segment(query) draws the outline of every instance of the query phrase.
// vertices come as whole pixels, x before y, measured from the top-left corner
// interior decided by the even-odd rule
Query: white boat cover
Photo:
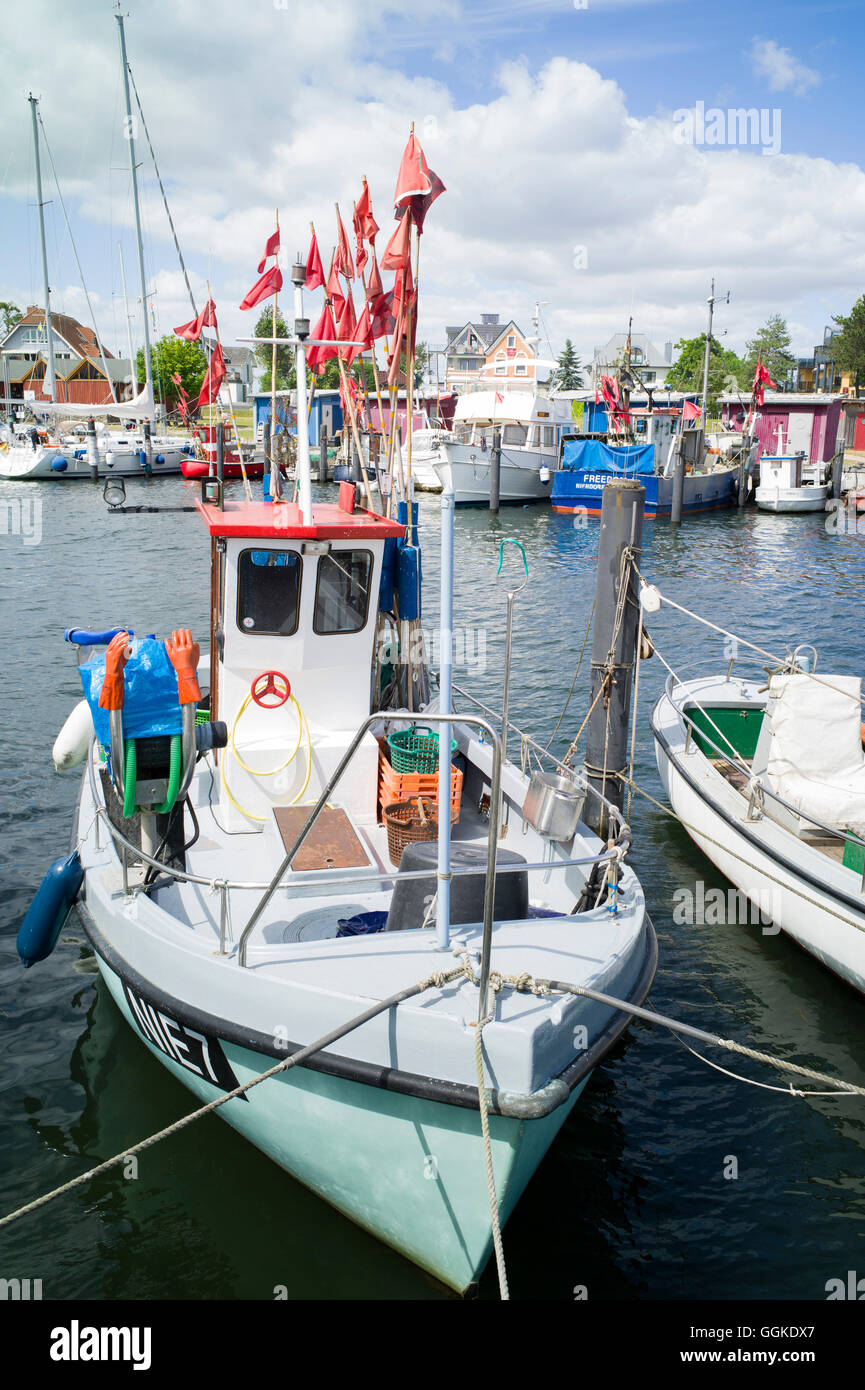
[[[155,408],[152,387],[145,386],[133,400],[121,403],[110,402],[104,405],[88,405],[75,403],[45,402],[35,402],[29,403],[37,414],[52,414],[68,418],[79,418],[86,419],[92,416],[111,416],[116,418],[133,420],[138,419],[155,420]]]
[[[767,770],[770,788],[798,808],[806,820],[810,814],[831,827],[848,830],[865,839],[865,758],[863,754],[861,724],[861,681],[857,677],[820,674],[817,679],[806,674],[773,675],[770,685],[771,733]]]

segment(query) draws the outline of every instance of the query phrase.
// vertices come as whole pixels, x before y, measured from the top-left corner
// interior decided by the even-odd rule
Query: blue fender
[[[76,850],[68,856],[59,858],[52,863],[37,891],[20,927],[16,942],[19,955],[25,968],[48,957],[54,949],[61,930],[80,889],[84,876],[79,854]]]

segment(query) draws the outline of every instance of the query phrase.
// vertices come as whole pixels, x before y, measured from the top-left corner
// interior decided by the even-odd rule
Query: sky
[[[536,302],[554,355],[569,336],[584,360],[632,319],[659,346],[704,331],[710,282],[716,281],[715,330],[738,353],[772,312],[786,316],[796,354],[808,355],[832,320],[865,292],[865,190],[860,105],[865,6],[858,0],[822,4],[766,0],[473,0],[129,0],[124,6],[128,55],[199,308],[211,283],[224,344],[251,336],[258,311],[239,311],[279,208],[285,274],[297,250],[306,255],[312,219],[325,254],[334,240],[336,201],[347,223],[366,174],[383,247],[390,228],[395,177],[412,120],[430,165],[448,188],[429,213],[420,258],[420,338],[442,349],[446,328],[491,311],[529,331]],[[9,0],[4,27],[4,70],[0,101],[0,298],[24,306],[43,302],[29,92],[39,97],[45,135],[42,162],[52,306],[90,321],[51,165],[53,160],[100,333],[111,351],[126,356],[127,326],[119,260],[122,245],[133,344],[142,342],[141,306],[117,31],[110,0]],[[142,193],[146,282],[152,332],[161,335],[192,316],[140,121],[135,144]],[[318,317],[321,290],[306,296],[306,314]]]

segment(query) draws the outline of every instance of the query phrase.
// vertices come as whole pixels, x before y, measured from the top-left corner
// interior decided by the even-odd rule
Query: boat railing
[[[263,893],[242,931],[236,948],[239,967],[246,967],[248,940],[275,892],[290,887],[294,896],[303,885],[282,880],[312,829],[370,727],[382,719],[382,711],[375,711],[363,722],[273,877],[268,883],[229,880],[190,873],[147,854],[127,838],[112,821],[100,797],[95,778],[95,737],[91,740],[88,773],[97,820],[120,847],[123,893],[132,892],[128,879],[130,856],[178,881],[192,883],[220,891],[220,953],[224,956],[228,921],[228,895],[231,890],[256,891]],[[481,1017],[485,1016],[489,985],[496,874],[503,872],[560,869],[618,863],[628,847],[624,842],[595,855],[511,865],[498,863],[499,818],[501,771],[501,741],[490,723],[476,715],[423,712],[424,723],[452,724],[458,721],[481,729],[492,747],[491,786],[485,881],[480,981]],[[319,894],[322,884],[373,883],[428,878],[429,870],[404,871],[362,873],[352,877],[321,872],[310,886]],[[452,877],[478,872],[473,866],[450,868]],[[390,719],[415,718],[409,710],[387,712]]]
[[[703,743],[713,749],[715,755],[745,777],[749,788],[747,819],[753,821],[760,818],[763,812],[757,808],[768,797],[782,806],[797,819],[824,832],[828,836],[846,843],[850,841],[865,850],[865,840],[853,832],[828,825],[800,807],[794,805],[763,781],[761,773],[755,773],[743,759],[732,757],[715,742],[704,729],[698,726],[681,703],[674,700],[672,692],[674,685],[683,686],[680,679],[669,676],[665,685],[665,693],[687,726],[685,751],[687,752],[693,735],[697,733]],[[865,894],[865,870],[864,868],[859,891]],[[693,665],[704,664],[696,661]]]
[[[617,833],[628,829],[627,822],[620,808],[574,769],[566,764],[546,747],[540,744],[509,721],[507,733],[512,733],[527,747],[532,749],[538,756],[543,758],[561,774],[566,775],[582,790],[598,799],[608,812],[611,828],[618,827]],[[452,686],[454,693],[458,693],[493,719],[502,724],[502,713],[486,705],[454,682]],[[459,718],[466,718],[460,714]]]

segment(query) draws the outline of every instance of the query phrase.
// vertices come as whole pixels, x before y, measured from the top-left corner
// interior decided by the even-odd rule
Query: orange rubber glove
[[[115,635],[106,649],[105,664],[105,674],[99,700],[99,707],[110,710],[118,710],[123,708],[124,700],[124,669],[131,651],[129,634],[125,631]]]
[[[178,676],[178,698],[181,705],[197,702],[202,697],[196,672],[200,656],[200,648],[198,643],[193,643],[191,630],[179,630],[172,633],[172,641],[165,643],[167,655]]]

